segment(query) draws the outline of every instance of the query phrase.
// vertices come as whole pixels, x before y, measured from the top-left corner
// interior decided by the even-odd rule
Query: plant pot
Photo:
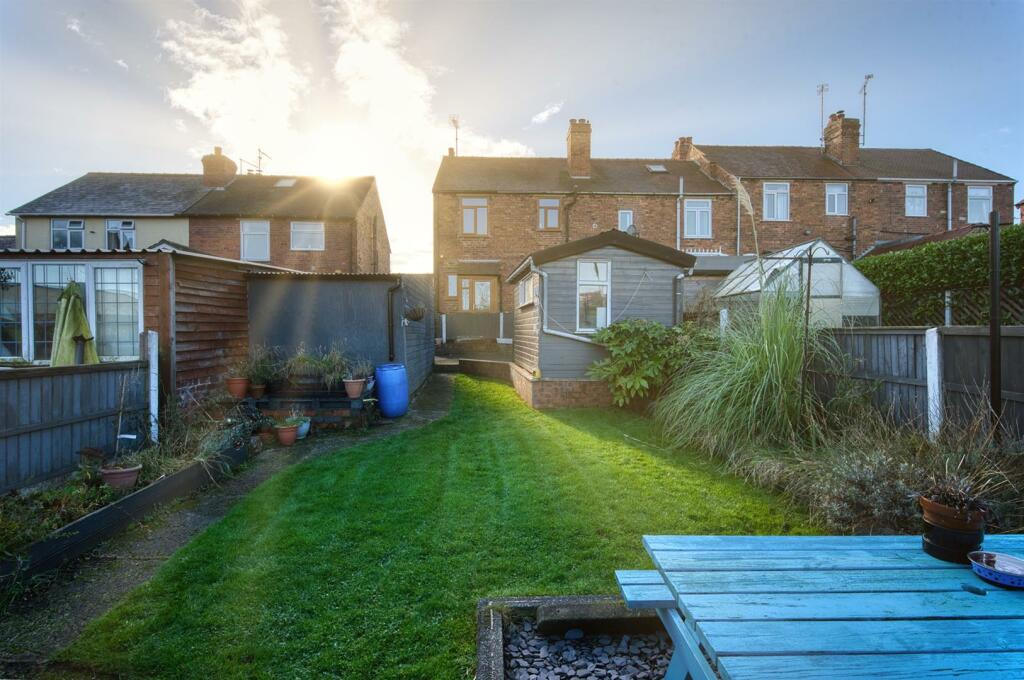
[[[276,438],[275,432],[271,429],[269,429],[265,431],[260,431],[258,434],[259,438],[265,446],[272,445]]]
[[[259,399],[263,397],[265,393],[267,388],[266,384],[250,384],[248,389],[251,396],[255,399]]]
[[[227,377],[225,380],[225,386],[230,395],[236,399],[243,399],[246,397],[249,385],[249,379],[242,377]]]
[[[103,480],[106,484],[113,488],[122,489],[128,489],[132,488],[136,485],[143,466],[140,464],[126,468],[101,468],[100,472]]]
[[[345,391],[348,398],[352,399],[359,398],[362,394],[365,386],[366,380],[364,379],[353,380],[345,379],[344,381]]]
[[[307,418],[299,425],[298,424],[297,437],[299,440],[303,439],[309,434],[311,426],[311,420]]]
[[[922,547],[927,554],[944,561],[965,564],[969,562],[967,554],[980,549],[984,538],[985,516],[983,512],[978,511],[966,513],[933,501],[922,496],[919,500],[923,511],[925,526],[925,532],[922,539]]]
[[[275,428],[278,441],[282,446],[291,446],[296,440],[298,432],[298,425],[291,425],[289,426],[279,426]]]

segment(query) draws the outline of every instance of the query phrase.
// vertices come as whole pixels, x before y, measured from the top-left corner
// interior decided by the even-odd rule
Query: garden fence
[[[974,326],[946,326],[933,328],[913,327],[879,327],[836,330],[836,338],[848,361],[848,369],[855,379],[874,382],[872,394],[875,405],[902,424],[909,424],[932,434],[937,433],[945,420],[968,422],[988,407],[989,359],[988,327]],[[1024,439],[1024,348],[1024,326],[1008,326],[1002,328],[1002,374],[1003,428],[1010,437],[1019,440]]]

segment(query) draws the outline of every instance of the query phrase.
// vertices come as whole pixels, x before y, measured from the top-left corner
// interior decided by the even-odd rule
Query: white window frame
[[[323,222],[298,221],[292,221],[290,227],[290,250],[295,251],[325,251],[325,226]],[[296,247],[295,237],[297,232],[303,234],[311,234],[319,236],[319,246],[305,247]]]
[[[905,217],[928,217],[928,184],[905,184]],[[915,212],[911,210],[911,200],[922,200],[922,212]],[[923,195],[919,196],[911,196],[911,189],[921,189]]]
[[[74,218],[51,218],[50,223],[51,250],[67,250],[76,251],[85,249],[85,220]],[[53,245],[54,239],[54,232],[59,230],[65,232],[67,244],[67,248],[58,248]],[[71,232],[73,231],[81,234],[81,246],[71,246]],[[59,228],[55,226],[55,222],[64,222],[65,226]],[[79,226],[72,227],[72,223]]]
[[[536,293],[535,290],[535,277],[531,274],[527,274],[519,283],[517,289],[517,307],[520,308],[535,304]]]
[[[266,220],[240,220],[239,226],[240,232],[240,259],[245,261],[258,262],[268,262],[271,260],[270,233],[270,222]],[[260,236],[264,236],[266,240],[266,258],[250,257],[246,247],[246,241],[247,237]],[[254,228],[264,228],[266,231],[253,231]]]
[[[577,261],[575,308],[575,324],[576,332],[586,334],[595,333],[602,328],[606,327],[611,324],[612,304],[612,269],[610,260],[590,259],[581,259]],[[581,327],[579,314],[580,290],[580,285],[597,286],[602,285],[606,287],[606,299],[607,303],[606,312],[605,325],[594,328]],[[593,282],[581,282],[580,277],[580,267],[585,264],[605,264],[607,269],[607,283]]]
[[[478,196],[467,196],[460,199],[461,214],[460,229],[460,234],[464,236],[488,236],[488,198]],[[472,224],[467,230],[467,217],[472,213]]]
[[[446,293],[448,298],[459,298],[459,279],[458,274],[447,274],[447,289]]]
[[[559,229],[560,225],[560,213],[561,201],[557,198],[542,198],[538,200],[538,230],[545,231],[555,231]],[[554,219],[554,226],[550,225],[552,214]]]
[[[849,213],[849,187],[848,183],[825,183],[825,214],[829,216],[847,216]],[[839,211],[839,196],[842,196],[846,205],[844,210]],[[835,206],[830,211],[829,204],[829,199],[834,196],[835,198]]]
[[[616,228],[620,231],[627,232],[630,226],[635,227],[634,212],[632,209],[622,209],[618,211],[617,224]],[[623,217],[628,214],[628,223],[624,229],[623,227]]]
[[[968,224],[988,223],[990,218],[989,214],[993,209],[994,202],[993,187],[990,185],[970,186],[967,187],[967,218]],[[981,200],[987,201],[988,208],[980,220],[972,220],[971,215],[971,205],[972,199],[976,201]],[[971,197],[972,192],[977,193],[982,190],[986,195],[983,197]]]
[[[138,278],[137,333],[141,333],[144,328],[145,285],[142,264],[136,260],[124,259],[69,260],[43,259],[39,260],[0,260],[0,268],[21,269],[22,289],[21,293],[22,313],[22,358],[36,364],[49,364],[49,357],[34,357],[34,265],[54,265],[83,266],[85,280],[82,285],[85,296],[86,314],[92,333],[96,332],[95,270],[99,268],[130,268],[138,270]],[[102,361],[134,360],[140,357],[99,356]]]
[[[683,236],[687,239],[709,239],[713,238],[713,226],[712,217],[713,203],[711,199],[684,199],[684,231]],[[705,212],[707,216],[708,230],[706,234],[699,234],[699,216]],[[689,218],[691,211],[695,214],[698,224],[693,224]]]
[[[114,249],[125,250],[131,248],[135,248],[137,244],[136,224],[134,219],[113,218],[105,220],[104,248],[110,249],[109,239],[111,233],[118,233],[118,247]],[[132,245],[126,247],[124,236],[125,232],[131,232]],[[129,223],[129,227],[124,226]]]
[[[790,182],[762,182],[762,217],[764,221],[774,221],[785,222],[790,221],[791,207]],[[778,196],[786,195],[786,213],[781,218],[778,214]],[[768,198],[770,195],[774,197],[775,205],[775,216],[771,217],[768,216]],[[784,189],[770,188],[768,187],[785,187]]]

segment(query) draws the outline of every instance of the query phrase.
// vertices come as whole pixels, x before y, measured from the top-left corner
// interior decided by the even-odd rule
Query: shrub
[[[634,319],[618,322],[602,329],[595,336],[595,341],[605,346],[610,357],[595,362],[588,371],[592,377],[607,381],[616,404],[622,407],[635,399],[656,395],[668,378],[685,368],[696,354],[706,351],[716,343],[715,336],[691,323],[669,327],[654,321]]]
[[[776,447],[805,443],[817,433],[821,403],[809,385],[802,397],[805,334],[801,297],[781,289],[765,294],[755,308],[744,314],[738,314],[723,334],[718,348],[696,354],[688,370],[676,376],[655,407],[655,417],[670,443],[676,446],[701,447],[714,455],[727,456],[737,447],[756,446]],[[807,337],[808,361],[821,370],[834,370],[838,363],[838,349],[831,335],[811,328]]]

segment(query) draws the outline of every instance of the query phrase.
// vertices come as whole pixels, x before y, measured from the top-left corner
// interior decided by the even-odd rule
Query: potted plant
[[[249,357],[246,356],[236,361],[233,365],[229,367],[227,375],[225,378],[225,386],[229,394],[235,399],[239,400],[245,398],[249,387],[250,381],[249,377],[250,371],[250,366]]]
[[[291,446],[297,440],[298,430],[302,422],[291,416],[284,420],[276,422],[275,426],[278,442],[284,446]]]
[[[369,376],[373,374],[374,368],[372,362],[361,358],[351,363],[345,375],[344,382],[346,394],[351,400],[360,397],[364,390],[366,382]]]
[[[279,363],[273,350],[263,345],[257,345],[250,349],[247,364],[247,377],[249,381],[249,392],[254,399],[261,399],[264,395],[268,384],[276,378],[279,372]]]
[[[143,467],[141,463],[135,463],[128,457],[117,462],[100,468],[100,474],[103,481],[109,486],[116,489],[129,489],[135,486],[141,473]]]
[[[986,524],[991,514],[991,507],[983,498],[993,485],[983,474],[968,471],[965,457],[961,457],[954,470],[947,467],[943,472],[932,476],[926,488],[918,497],[925,524],[925,532],[923,538],[923,549],[932,556],[949,562],[968,563],[967,554],[980,548],[983,540]]]
[[[350,364],[349,360],[339,345],[333,345],[330,349],[322,353],[320,359],[321,378],[325,387],[329,391],[334,391],[342,382],[347,376]]]
[[[257,424],[258,435],[264,446],[272,444],[275,439],[274,428],[274,422],[271,418],[261,417]]]
[[[311,425],[311,418],[303,414],[301,410],[297,406],[293,406],[288,419],[289,421],[298,423],[297,439],[304,439],[309,433]]]
[[[322,382],[322,352],[308,349],[304,344],[300,344],[294,353],[284,362],[283,373],[291,387],[301,392],[318,392],[321,388]]]

